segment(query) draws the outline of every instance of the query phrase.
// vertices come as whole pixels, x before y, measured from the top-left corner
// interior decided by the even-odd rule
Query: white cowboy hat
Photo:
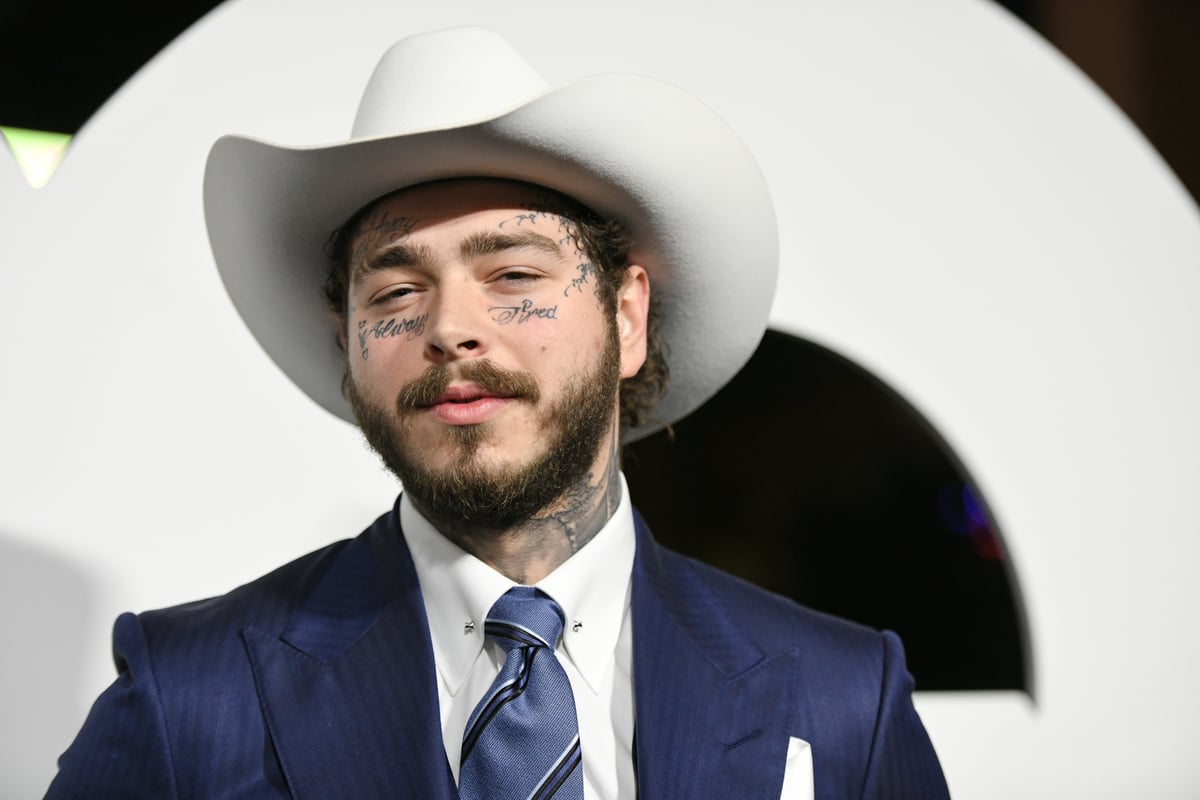
[[[599,75],[554,90],[496,33],[473,27],[415,35],[390,47],[368,82],[348,142],[295,149],[237,136],[222,136],[209,153],[204,182],[204,205],[210,241],[219,271],[235,306],[260,344],[290,379],[321,406],[350,422],[354,417],[340,390],[346,356],[337,346],[321,287],[328,268],[323,249],[330,233],[371,200],[406,186],[452,177],[506,177],[552,188],[628,225],[635,242],[630,258],[647,269],[653,291],[659,298],[670,373],[669,391],[647,417],[651,422],[623,436],[629,442],[684,417],[722,387],[748,360],[763,335],[778,276],[778,239],[773,207],[761,170],[738,136],[708,107],[672,85],[637,75]]]

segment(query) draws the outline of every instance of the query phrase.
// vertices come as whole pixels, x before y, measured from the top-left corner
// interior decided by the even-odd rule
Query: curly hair
[[[564,219],[576,244],[592,264],[598,276],[598,295],[611,323],[615,325],[617,294],[629,267],[629,254],[633,241],[627,227],[616,219],[602,217],[569,196],[540,186],[530,185],[541,194],[535,210],[554,214]],[[669,379],[666,348],[662,335],[658,300],[652,293],[647,322],[647,349],[645,362],[635,375],[621,381],[619,393],[620,422],[623,429],[635,428],[649,421],[648,415],[665,393]],[[360,209],[330,235],[325,247],[329,266],[323,286],[326,301],[343,331],[346,325],[351,248],[360,222],[372,207],[383,198],[379,198]],[[344,336],[338,335],[339,346],[345,351]],[[349,374],[348,370],[343,379],[343,394]]]

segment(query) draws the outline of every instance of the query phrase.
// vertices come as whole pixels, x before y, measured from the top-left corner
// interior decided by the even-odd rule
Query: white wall
[[[745,2],[717,7],[670,2],[609,3],[603,11],[538,0],[517,4],[232,0],[177,41],[128,84],[82,131],[50,185],[33,191],[8,158],[0,158],[0,265],[0,368],[5,376],[0,451],[0,798],[38,796],[95,695],[113,678],[106,634],[115,614],[220,593],[326,541],[353,534],[389,504],[394,487],[350,428],[325,414],[295,390],[258,349],[225,298],[207,249],[198,191],[207,147],[222,133],[239,132],[299,145],[345,137],[362,86],[382,49],[406,33],[462,23],[490,25],[509,37],[553,83],[596,72],[636,71],[667,79],[705,99],[744,132],[778,199],[784,272],[772,324],[846,354],[887,380],[935,423],[977,478],[1005,534],[1031,613],[1038,706],[1015,694],[922,695],[918,699],[957,798],[1191,798],[1200,792],[1200,763],[1193,757],[1200,717],[1197,563],[1200,531],[1191,496],[1200,478],[1200,316],[1200,214],[1158,157],[1098,90],[1033,34],[982,0]]]

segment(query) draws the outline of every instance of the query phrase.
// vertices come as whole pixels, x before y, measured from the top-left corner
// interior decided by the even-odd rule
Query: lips
[[[397,412],[402,416],[433,411],[438,416],[453,424],[467,424],[466,420],[475,418],[472,414],[486,418],[485,410],[494,410],[508,403],[522,401],[536,405],[540,397],[539,386],[529,373],[501,368],[487,359],[448,366],[436,365],[429,367],[421,376],[402,387],[397,397]]]
[[[509,404],[518,400],[515,396],[495,393],[473,386],[450,387],[441,393],[433,403],[425,407],[430,413],[445,424],[456,425],[469,425],[480,424],[489,420]]]
[[[489,399],[515,399],[515,395],[490,390],[474,385],[449,386],[430,403],[421,406],[427,408],[445,404],[466,404]]]

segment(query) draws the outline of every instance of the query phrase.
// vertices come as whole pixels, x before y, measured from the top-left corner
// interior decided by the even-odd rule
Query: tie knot
[[[498,599],[491,609],[485,623],[485,634],[507,651],[524,646],[553,648],[562,632],[565,618],[560,606],[546,594],[533,587],[514,587]]]

